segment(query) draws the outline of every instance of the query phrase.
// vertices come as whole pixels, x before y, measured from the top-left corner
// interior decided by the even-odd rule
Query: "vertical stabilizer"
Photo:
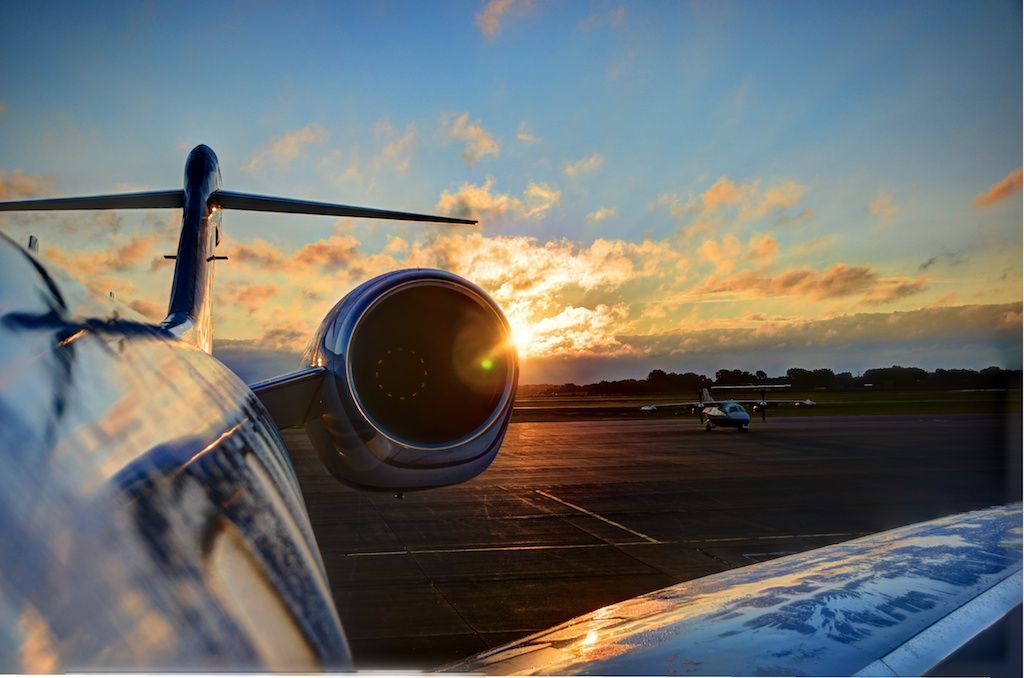
[[[167,317],[161,324],[166,330],[208,353],[212,353],[213,343],[212,302],[215,250],[218,243],[221,217],[220,210],[211,204],[210,196],[221,187],[221,177],[217,156],[208,146],[198,145],[189,155],[185,167],[182,221]]]

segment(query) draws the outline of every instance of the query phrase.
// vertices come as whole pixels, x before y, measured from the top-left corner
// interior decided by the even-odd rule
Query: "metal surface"
[[[865,669],[877,661],[894,657],[916,639],[915,661],[903,665],[918,673],[936,664],[957,647],[953,639],[965,639],[980,631],[975,616],[954,614],[990,591],[995,591],[981,605],[999,617],[1021,602],[1021,507],[1020,503],[931,521],[677,585],[579,617],[564,624],[441,669],[458,673],[523,674],[585,674],[849,675]],[[943,621],[956,627],[953,632],[933,632]]]
[[[219,190],[211,198],[211,202],[225,209],[240,209],[244,210],[336,216],[340,217],[369,218],[412,221],[476,225],[476,220],[430,215],[320,202],[242,193]]]
[[[295,426],[300,426],[311,419],[321,416],[324,412],[320,391],[327,370],[321,367],[310,367],[252,384],[250,388],[270,413],[279,429]]]
[[[246,385],[212,357],[183,343],[110,299],[93,299],[74,282],[4,237],[0,237],[0,448],[5,452],[0,492],[0,667],[18,672],[112,669],[289,669],[349,666],[349,657],[295,477],[274,424]]]
[[[508,368],[501,396],[484,424],[445,444],[427,447],[401,439],[367,415],[352,384],[353,367],[350,360],[352,341],[361,320],[372,307],[393,292],[410,286],[443,285],[459,290],[490,310],[504,337],[509,335],[507,322],[494,302],[475,285],[451,273],[428,269],[410,269],[385,274],[364,283],[348,294],[328,313],[311,341],[304,360],[308,365],[325,367],[331,376],[324,380],[322,392],[325,413],[306,424],[306,431],[328,469],[339,479],[356,486],[402,490],[446,485],[472,478],[488,466],[500,448],[511,414],[518,372],[514,349],[508,345],[495,348],[505,354]],[[458,412],[437,408],[436,418],[457,416]],[[399,336],[394,339],[401,343],[415,340],[415,336]],[[437,370],[451,370],[451,364],[443,364]],[[423,327],[418,332],[429,333],[433,328]]]

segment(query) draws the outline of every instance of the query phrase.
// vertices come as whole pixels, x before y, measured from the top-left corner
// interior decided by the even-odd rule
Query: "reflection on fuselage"
[[[0,637],[0,665],[8,671],[185,668],[217,670],[348,667],[349,658],[293,472],[275,427],[244,383],[212,357],[177,340],[109,299],[97,299],[5,238],[0,239],[0,368],[0,447],[7,457],[0,481],[0,614],[17,633]],[[223,586],[210,588],[220,563],[241,561],[232,554],[243,552],[250,567],[226,574],[236,587],[273,596],[259,611],[299,641],[273,644],[257,638],[242,616],[253,612],[235,605]]]

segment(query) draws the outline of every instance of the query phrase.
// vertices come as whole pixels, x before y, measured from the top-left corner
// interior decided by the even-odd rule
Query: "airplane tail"
[[[711,395],[708,388],[705,387],[701,389],[700,398],[700,402],[713,402]]]
[[[171,292],[166,319],[160,324],[164,329],[207,352],[212,352],[212,304],[213,262],[228,258],[214,254],[220,239],[220,212],[226,209],[359,218],[384,219],[455,224],[477,224],[475,220],[260,195],[221,190],[219,163],[211,148],[201,144],[191,151],[186,163],[184,189],[107,195],[0,202],[0,211],[25,211],[180,208],[183,215]]]

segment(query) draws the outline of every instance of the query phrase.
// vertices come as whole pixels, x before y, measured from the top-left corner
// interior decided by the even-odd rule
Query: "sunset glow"
[[[504,0],[379,7],[309,3],[300,14],[272,2],[242,21],[230,7],[195,5],[209,20],[198,27],[172,6],[128,4],[101,17],[87,5],[64,6],[58,26],[41,6],[12,6],[0,31],[5,86],[0,94],[0,200],[177,188],[186,152],[196,143],[208,143],[220,156],[226,189],[480,219],[476,228],[225,212],[215,283],[215,351],[250,380],[290,370],[324,314],[347,292],[374,275],[405,267],[441,268],[467,277],[493,297],[508,318],[526,383],[643,377],[652,369],[706,372],[732,367],[778,374],[793,366],[854,370],[902,363],[926,367],[1021,367],[1021,10],[1019,4],[838,4],[526,2]],[[181,214],[154,212],[0,215],[0,229],[20,242],[39,234],[43,253],[100,294],[111,293],[154,322],[165,312]],[[304,48],[270,54],[267,39]],[[221,88],[213,98],[203,82],[212,72]]]

